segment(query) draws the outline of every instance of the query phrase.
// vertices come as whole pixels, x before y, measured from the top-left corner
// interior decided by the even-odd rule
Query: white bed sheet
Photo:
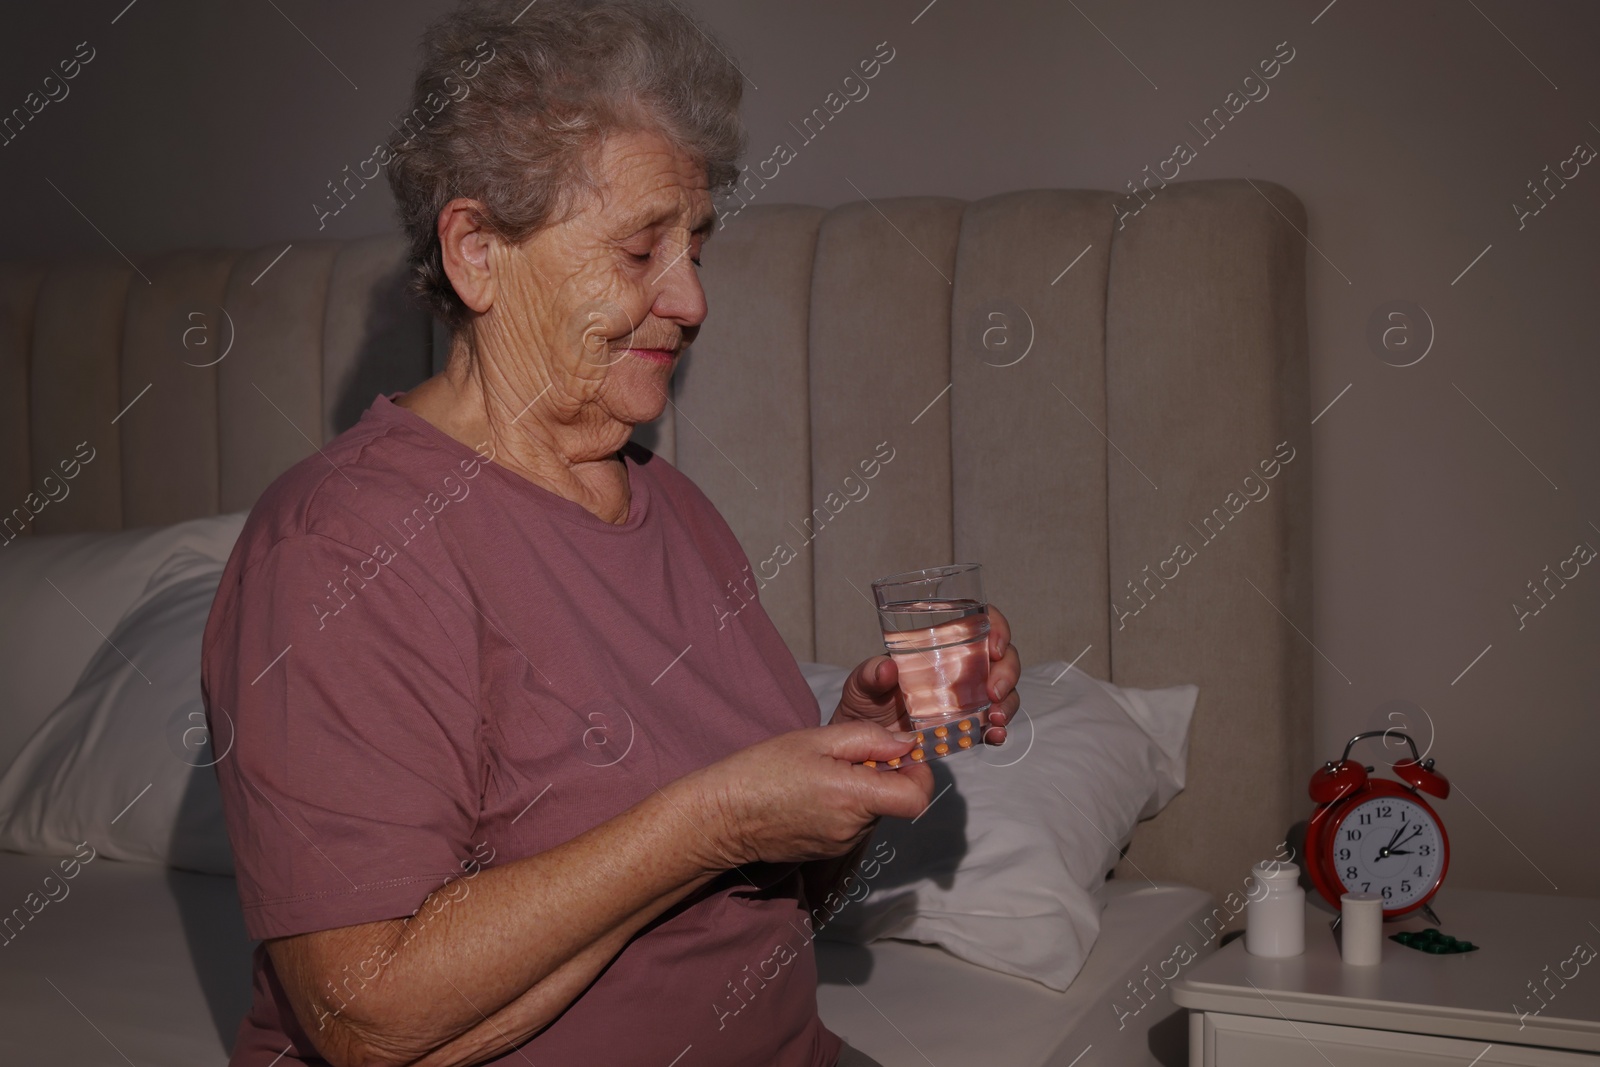
[[[1182,1067],[1186,1062],[1187,1027],[1183,1010],[1173,1005],[1161,974],[1172,976],[1188,954],[1175,949],[1184,944],[1198,957],[1217,947],[1203,942],[1214,900],[1207,892],[1184,886],[1112,881],[1099,893],[1105,903],[1100,934],[1079,975],[1065,992],[965,963],[936,946],[883,940],[864,947],[818,941],[819,1011],[828,1028],[888,1067],[1063,1067],[1076,1063]]]
[[[0,1064],[64,1063],[84,1067],[160,1064],[164,1067],[221,1067],[249,1000],[252,943],[243,930],[233,878],[203,875],[99,857],[83,866],[61,900],[49,902],[21,928],[13,919],[0,946]],[[1148,963],[1153,972],[1179,939],[1198,946],[1199,917],[1209,911],[1210,897],[1197,889],[1113,884],[1107,888],[1101,936],[1075,984],[1065,993],[965,963],[933,947],[894,941],[859,947],[819,942],[819,1006],[829,1027],[889,1067],[928,1063],[907,1039],[914,1039],[940,1067],[1066,1065],[1091,1043],[1098,1063],[1161,1063],[1149,1053],[1149,1031],[1175,1010],[1164,997],[1128,1019],[1121,1030],[1113,1004],[1120,989],[1127,1005],[1137,1003],[1122,985]],[[0,919],[21,907],[31,892],[44,899],[44,878],[57,871],[58,859],[0,852]],[[1167,1019],[1168,1045],[1182,1050],[1182,1019]]]

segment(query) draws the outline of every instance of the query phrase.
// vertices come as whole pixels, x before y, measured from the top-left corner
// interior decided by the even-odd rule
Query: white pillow
[[[215,751],[206,732],[200,684],[201,636],[225,564],[186,546],[172,553],[90,661],[70,695],[45,720],[0,779],[0,848],[43,855],[67,855],[86,839],[103,855],[119,859],[155,862],[207,873],[229,874],[233,867],[213,764],[225,756],[232,737],[216,737]]]
[[[1100,904],[1095,895],[1139,820],[1154,815],[1183,788],[1189,727],[1199,690],[1193,684],[1149,691],[1104,684],[1059,661],[1025,668],[1017,685],[1022,704],[1005,743],[933,763],[936,800],[917,820],[883,819],[867,853],[879,861],[861,892],[834,911],[814,912],[824,938],[858,943],[888,937],[938,944],[964,960],[1065,990],[1077,975],[1099,932]],[[801,668],[818,699],[823,721],[830,717],[848,671],[807,663]]]
[[[193,520],[171,526],[106,533],[39,535],[18,538],[0,547],[0,679],[4,680],[5,704],[0,709],[0,770],[9,765],[32,732],[69,693],[92,655],[146,587],[155,569],[181,546],[225,562],[244,523],[245,512]]]

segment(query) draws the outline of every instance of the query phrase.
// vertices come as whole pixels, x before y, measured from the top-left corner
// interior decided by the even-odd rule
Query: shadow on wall
[[[435,362],[435,345],[441,333],[434,329],[432,315],[405,292],[410,270],[403,258],[374,276],[371,282],[360,340],[349,370],[335,387],[338,396],[332,411],[332,434],[342,433],[354,425],[378,394],[408,390],[430,376]]]

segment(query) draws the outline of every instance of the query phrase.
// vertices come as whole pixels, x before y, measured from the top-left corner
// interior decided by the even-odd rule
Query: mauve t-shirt
[[[278,478],[255,505],[225,570],[203,639],[203,686],[213,739],[232,746],[216,766],[248,933],[261,940],[415,914],[416,929],[468,898],[480,869],[539,853],[610,819],[674,779],[777,733],[817,725],[816,704],[793,658],[758,602],[730,615],[747,560],[727,524],[690,480],[642,447],[623,450],[632,497],[628,520],[618,526],[490,461],[381,394],[355,426]],[[832,1066],[842,1045],[817,1017],[815,967],[798,867],[755,865],[728,872],[638,934],[580,997],[542,1033],[492,1063],[666,1065],[692,1047],[683,1064]],[[263,948],[255,951],[253,1002],[229,1062],[237,1067],[323,1062],[297,1022]],[[351,1005],[393,959],[375,951],[339,972],[331,1006]]]

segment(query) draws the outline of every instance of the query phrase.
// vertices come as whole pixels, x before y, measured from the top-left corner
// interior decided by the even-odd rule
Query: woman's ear
[[[469,199],[459,198],[448,203],[439,215],[437,232],[441,247],[443,269],[457,295],[466,306],[478,313],[484,313],[493,305],[496,294],[496,279],[491,263],[491,250],[498,237],[484,223],[480,203]]]

